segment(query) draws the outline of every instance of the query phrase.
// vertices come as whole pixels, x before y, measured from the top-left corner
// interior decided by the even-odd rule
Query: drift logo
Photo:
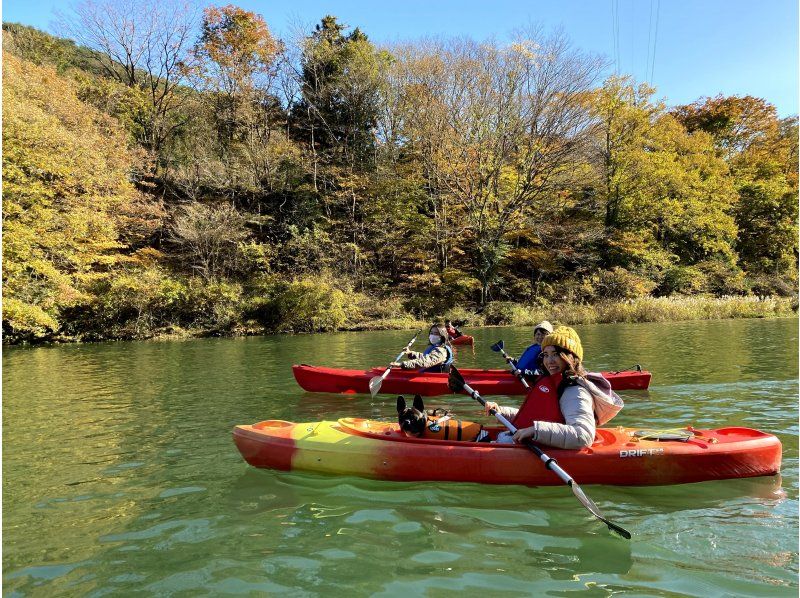
[[[547,386],[541,385],[539,386],[539,390],[545,393],[547,393],[549,392],[549,388]]]
[[[664,455],[664,448],[654,448],[652,449],[641,449],[621,450],[618,455],[622,458],[631,457],[640,457],[656,455]]]

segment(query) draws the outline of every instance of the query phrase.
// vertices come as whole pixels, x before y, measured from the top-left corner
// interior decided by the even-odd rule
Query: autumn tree
[[[89,48],[79,46],[72,40],[57,37],[23,24],[3,22],[2,26],[3,34],[3,50],[13,53],[17,57],[31,62],[38,65],[49,65],[55,67],[60,74],[71,68],[77,68],[90,72],[102,60]]]
[[[508,249],[506,234],[519,225],[521,219],[537,210],[549,195],[559,188],[588,136],[589,114],[578,98],[591,88],[601,64],[599,60],[572,50],[562,35],[544,37],[536,35],[531,39],[521,37],[507,46],[463,40],[429,44],[401,55],[408,73],[405,79],[407,99],[403,116],[406,151],[414,151],[423,162],[432,198],[436,199],[439,217],[456,226],[469,256],[472,274],[480,281],[480,302],[488,302],[490,289]],[[451,201],[457,211],[449,209]]]
[[[652,129],[655,118],[662,107],[651,104],[650,100],[655,90],[646,84],[635,85],[629,78],[612,77],[605,81],[603,87],[586,97],[589,106],[597,120],[598,127],[595,139],[593,157],[600,167],[600,179],[598,183],[598,198],[605,208],[604,220],[607,227],[614,228],[619,224],[624,200],[641,191],[648,183],[641,175],[640,169],[644,155],[647,150],[647,138]]]
[[[262,16],[231,5],[222,7],[210,6],[204,10],[201,35],[194,48],[193,53],[197,60],[196,73],[203,90],[213,98],[215,110],[213,115],[216,122],[219,139],[226,151],[242,129],[243,121],[251,121],[258,117],[250,112],[257,103],[269,99],[263,94],[269,87],[269,80],[275,76],[275,60],[282,46],[272,35]]]
[[[735,195],[725,162],[718,156],[711,137],[703,131],[688,133],[666,110],[663,104],[652,102],[653,89],[645,85],[635,85],[628,79],[610,78],[589,100],[598,122],[595,150],[599,179],[599,200],[604,204],[608,243],[605,253],[607,267],[621,266],[660,282],[672,268],[689,266],[728,270],[732,280],[736,275],[734,244],[737,230],[733,215]]]
[[[671,111],[689,132],[700,130],[710,134],[725,159],[729,161],[743,152],[752,150],[759,147],[765,148],[775,141],[779,125],[775,107],[762,99],[751,96],[725,96],[719,95],[713,98],[703,98],[691,104],[676,107]]]
[[[184,81],[192,32],[195,26],[195,11],[192,4],[183,0],[136,0],[125,2],[110,0],[83,0],[62,18],[62,28],[80,44],[95,51],[92,55],[101,71],[108,77],[118,81],[141,94],[148,107],[141,120],[142,135],[139,141],[148,149],[160,155],[164,144],[181,124],[177,117],[185,94],[179,93]]]
[[[749,274],[757,291],[763,293],[791,293],[797,279],[797,163],[798,130],[796,117],[779,120],[775,107],[762,99],[749,96],[717,96],[674,108],[675,117],[690,131],[703,131],[712,136],[715,145],[728,162],[738,194],[734,212],[738,229],[736,247],[741,265]]]
[[[138,159],[128,148],[126,134],[113,119],[78,100],[76,84],[58,76],[51,67],[39,67],[5,53],[3,59],[3,322],[5,333],[16,339],[48,337],[61,328],[64,310],[79,310],[93,301],[93,285],[127,260],[122,237],[139,238],[160,221],[160,211],[136,192],[129,179],[131,169]]]
[[[170,228],[170,240],[178,247],[178,251],[192,268],[199,272],[202,277],[209,281],[232,275],[238,270],[241,259],[241,244],[247,239],[248,235],[243,215],[227,203],[216,206],[209,206],[199,203],[191,203],[180,206],[177,210]]]

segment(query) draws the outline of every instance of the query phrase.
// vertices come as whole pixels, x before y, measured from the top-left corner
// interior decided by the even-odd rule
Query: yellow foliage
[[[33,65],[6,52],[3,57],[3,199],[4,229],[3,240],[3,301],[12,307],[4,310],[3,321],[11,326],[12,335],[38,334],[58,327],[59,308],[86,300],[86,285],[117,262],[120,247],[117,212],[126,210],[137,194],[128,176],[136,156],[128,148],[124,131],[112,118],[85,104],[78,97],[76,84],[60,76],[50,67]]]
[[[11,297],[4,297],[2,305],[2,317],[3,321],[16,330],[25,330],[27,335],[35,339],[44,337],[58,328],[58,322],[38,306],[28,304]]]

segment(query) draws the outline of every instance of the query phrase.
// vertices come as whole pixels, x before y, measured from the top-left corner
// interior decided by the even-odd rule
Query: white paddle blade
[[[369,382],[369,387],[370,393],[373,399],[377,395],[381,387],[384,378],[381,376],[376,376],[371,378]]]

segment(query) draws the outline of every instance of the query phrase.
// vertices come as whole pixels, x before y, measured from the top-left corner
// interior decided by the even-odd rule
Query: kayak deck
[[[233,431],[234,441],[245,460],[253,466],[288,471],[306,471],[400,481],[451,481],[495,484],[554,485],[562,483],[530,450],[520,445],[433,440],[407,437],[397,424],[345,417],[337,421],[297,423],[275,420],[236,426]],[[571,450],[542,447],[555,460],[580,484],[659,485],[772,475],[779,472],[781,461],[781,443],[775,436],[747,428],[732,427],[715,430],[693,430],[688,440],[652,440],[636,437],[637,428],[598,428],[595,442],[590,448]]]
[[[326,392],[350,394],[360,393],[365,394],[369,393],[369,381],[372,377],[381,375],[386,368],[374,368],[367,370],[343,369],[300,364],[292,366],[293,375],[300,386],[305,390],[311,392]],[[451,393],[448,384],[448,374],[415,371],[392,368],[390,372],[381,385],[380,394],[419,394],[423,396],[437,396]],[[482,395],[524,395],[527,391],[517,378],[512,375],[508,370],[460,368],[459,370],[469,385]],[[615,390],[647,389],[651,379],[650,371],[621,371],[619,372],[601,372]]]

